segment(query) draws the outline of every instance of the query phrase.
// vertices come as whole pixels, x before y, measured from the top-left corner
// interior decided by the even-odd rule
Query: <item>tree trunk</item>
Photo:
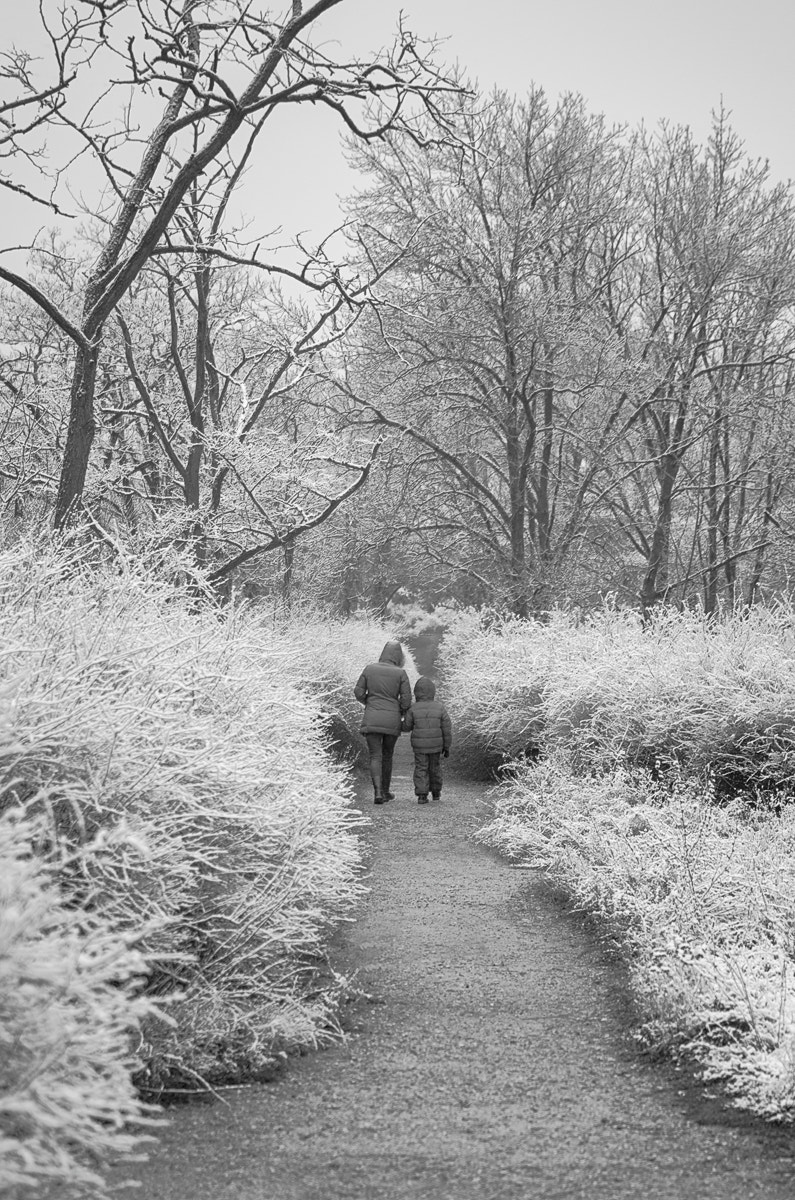
[[[708,454],[708,469],[706,502],[707,512],[707,568],[704,587],[704,609],[707,614],[715,613],[718,605],[718,589],[719,577],[718,554],[718,468],[719,443],[721,427],[720,413],[718,409],[713,412]]]
[[[732,468],[731,445],[729,435],[729,425],[728,414],[725,413],[722,420],[722,466],[724,478],[724,495],[719,516],[719,526],[723,547],[726,599],[729,606],[734,607],[736,596],[737,560],[732,552],[731,533],[731,525],[733,502],[733,486],[731,482]]]
[[[78,348],[73,373],[70,397],[70,418],[67,433],[54,517],[55,528],[60,529],[66,526],[81,503],[90,454],[97,427],[94,411],[94,399],[99,352],[99,336],[95,337],[88,349]]]
[[[289,609],[291,605],[294,568],[295,544],[292,542],[288,542],[283,549],[282,594],[282,600],[286,609]]]
[[[745,604],[747,608],[751,608],[755,601],[765,565],[766,551],[766,544],[763,539],[755,553],[753,565],[746,589]],[[765,491],[765,507],[762,520],[762,532],[766,536],[773,521],[773,512],[776,502],[780,486],[776,486],[772,472],[768,472]]]
[[[536,508],[538,548],[541,559],[545,562],[548,558],[551,545],[551,471],[554,431],[553,421],[554,415],[554,398],[553,351],[548,348],[543,391],[543,421],[541,445],[541,457],[538,480],[538,496]]]
[[[554,505],[552,461],[554,446],[554,415],[555,407],[554,364],[554,350],[548,346],[546,354],[546,363],[542,396],[543,406],[543,424],[541,434],[541,452],[537,484],[536,520],[537,556],[537,575],[532,608],[538,613],[548,612],[552,604],[552,590],[550,584],[552,565],[552,534]]]
[[[516,433],[510,433],[507,442],[507,455],[510,498],[510,577],[511,607],[518,617],[524,618],[528,617],[529,605],[526,572],[526,553],[525,534],[526,512],[526,490],[523,483],[521,467],[521,447]]]
[[[670,537],[673,507],[673,492],[681,460],[676,453],[668,453],[663,458],[661,468],[660,492],[656,519],[647,564],[647,568],[640,592],[642,613],[644,617],[664,595],[668,584]]]

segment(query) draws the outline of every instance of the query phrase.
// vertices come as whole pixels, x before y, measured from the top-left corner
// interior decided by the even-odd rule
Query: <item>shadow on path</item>
[[[364,997],[350,1007],[351,1034],[346,1043],[295,1061],[282,1082],[225,1091],[227,1103],[176,1110],[149,1163],[137,1172],[144,1196],[162,1200],[531,1200],[652,1198],[656,1200],[790,1200],[795,1193],[795,1136],[723,1112],[671,1069],[650,1064],[636,1053],[628,1034],[620,972],[610,954],[550,897],[533,873],[514,869],[470,840],[484,786],[450,778],[441,804],[418,807],[411,792],[411,755],[404,737],[396,755],[396,801],[378,809],[361,799],[371,816],[371,897],[357,924],[345,930],[334,959],[344,973],[356,972]]]

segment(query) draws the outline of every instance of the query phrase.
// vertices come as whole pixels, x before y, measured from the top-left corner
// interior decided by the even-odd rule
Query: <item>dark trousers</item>
[[[391,783],[394,748],[399,735],[367,732],[365,736],[367,743],[370,760],[370,772],[375,791],[389,792]]]
[[[413,778],[416,795],[426,795],[430,790],[436,797],[441,793],[442,785],[441,752],[429,753],[423,753],[414,749],[414,774]]]

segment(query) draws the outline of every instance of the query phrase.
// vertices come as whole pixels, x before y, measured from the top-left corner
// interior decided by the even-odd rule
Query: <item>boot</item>
[[[422,793],[417,795],[417,800],[418,804],[428,804],[428,793]]]
[[[388,789],[384,789],[383,792],[384,801],[388,801],[394,799],[396,795],[392,791]]]
[[[380,805],[386,803],[390,797],[386,795],[379,789],[375,789],[374,794],[374,805]]]
[[[432,792],[431,795],[431,799],[435,802],[441,800],[441,792]]]

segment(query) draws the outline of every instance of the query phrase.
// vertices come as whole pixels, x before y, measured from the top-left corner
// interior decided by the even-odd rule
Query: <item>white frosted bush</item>
[[[59,1196],[102,1194],[102,1162],[131,1150],[138,1139],[132,1128],[145,1114],[130,1075],[146,1093],[269,1074],[290,1049],[315,1045],[334,1033],[341,981],[323,961],[329,928],[347,915],[362,891],[360,841],[349,773],[329,752],[333,723],[358,729],[361,710],[351,692],[363,665],[379,655],[391,633],[375,621],[327,622],[318,616],[278,624],[258,611],[217,610],[200,592],[192,599],[119,557],[108,567],[82,564],[80,555],[21,546],[0,556],[0,1161],[0,1183],[12,1195],[52,1181]]]
[[[402,636],[415,637],[427,634],[439,634],[448,627],[447,612],[455,617],[455,610],[445,608],[441,606],[432,612],[428,611],[417,605],[396,604],[389,606],[389,613],[399,627]]]
[[[786,790],[795,771],[795,614],[785,607],[708,620],[701,615],[660,610],[644,626],[636,613],[604,611],[580,620],[561,612],[552,613],[546,623],[508,619],[443,643],[444,677],[463,743],[488,758],[507,760],[531,751],[566,747],[583,769],[607,767],[621,761],[650,766],[658,759],[664,767],[675,764],[695,772],[712,772],[723,793]]]
[[[608,922],[627,950],[646,1042],[656,1048],[680,1048],[696,1058],[707,1078],[721,1081],[741,1106],[773,1120],[795,1120],[795,974],[791,954],[795,929],[795,814],[787,808],[781,816],[750,817],[739,808],[718,808],[695,781],[680,781],[666,790],[645,774],[619,770],[594,778],[574,775],[567,760],[555,755],[537,767],[519,767],[512,782],[496,792],[494,818],[479,837],[513,858],[545,869],[581,906]]]
[[[452,624],[442,641],[440,659],[445,698],[450,707],[456,730],[456,753],[474,770],[481,759],[488,770],[500,762],[519,756],[536,747],[544,733],[544,689],[549,670],[549,660],[560,644],[551,634],[550,626],[515,618],[465,612]],[[551,621],[568,623],[567,618],[555,613]]]
[[[96,844],[97,852],[65,865],[61,876],[78,904],[95,906],[122,932],[155,923],[160,931],[144,940],[151,963],[149,991],[169,997],[173,1025],[147,1021],[141,1048],[150,1085],[255,1074],[268,1068],[278,1050],[326,1037],[328,1003],[318,1002],[317,967],[330,923],[346,913],[361,891],[359,843],[348,775],[328,756],[319,703],[302,688],[291,640],[246,616],[186,600],[120,561],[112,571],[82,569],[77,561],[16,551],[0,561],[0,665],[11,708],[10,729],[21,749],[5,775],[6,804],[23,803],[35,789],[46,789],[49,800],[40,804],[56,848]],[[147,848],[145,856],[134,851],[135,839]]]
[[[602,613],[571,629],[570,642],[579,649],[576,661],[553,655],[545,684],[545,720],[548,745],[569,745],[584,764],[614,762],[617,755],[649,765],[657,759],[696,771],[712,770],[729,784],[733,772],[740,782],[765,779],[763,761],[777,753],[773,741],[776,725],[788,740],[795,703],[795,653],[791,613],[760,610],[713,621],[696,614],[659,610],[644,627],[636,614]]]
[[[679,1046],[696,1056],[708,1078],[721,1080],[741,1104],[772,1119],[795,1119],[795,991],[791,948],[795,942],[795,817],[791,805],[795,772],[795,614],[785,606],[707,620],[703,615],[659,610],[644,625],[635,613],[606,611],[581,619],[553,612],[548,622],[510,620],[480,626],[445,646],[445,669],[459,731],[478,755],[516,762],[514,783],[499,793],[494,820],[482,834],[485,841],[550,872],[582,905],[614,924],[630,953],[635,989],[645,1016],[644,1035],[655,1046]],[[767,800],[767,813],[750,810],[740,797]],[[536,768],[526,764],[527,750],[542,753]],[[658,782],[637,766],[657,767]]]
[[[295,611],[288,621],[276,625],[291,648],[290,669],[296,679],[319,701],[331,738],[342,753],[358,754],[365,744],[358,734],[363,708],[353,695],[354,687],[363,669],[367,664],[378,660],[386,642],[392,640],[401,642],[405,660],[404,665],[412,687],[419,675],[410,651],[399,636],[379,621],[365,615],[344,621],[325,617],[313,609]]]
[[[7,1197],[23,1197],[50,1183],[57,1183],[59,1197],[103,1195],[101,1168],[108,1158],[128,1154],[139,1142],[147,1111],[133,1088],[135,1030],[152,1012],[152,1003],[140,994],[148,963],[135,946],[137,933],[125,938],[101,911],[74,907],[59,887],[58,870],[30,852],[47,834],[42,822],[26,818],[22,809],[0,815],[0,1192]]]

